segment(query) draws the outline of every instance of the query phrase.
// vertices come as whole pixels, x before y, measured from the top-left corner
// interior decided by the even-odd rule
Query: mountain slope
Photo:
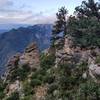
[[[17,53],[18,52],[23,52],[24,48],[33,41],[35,41],[37,44],[40,50],[40,51],[46,49],[48,46],[49,48],[50,42],[50,36],[52,25],[48,24],[42,25],[43,24],[39,25],[30,26],[26,28],[22,28],[22,27],[18,29],[12,29],[11,31],[4,33],[1,35],[0,36],[0,72],[5,70],[5,67],[4,66],[7,62],[8,58]]]
[[[10,59],[7,67],[8,69],[2,78],[4,80],[1,80],[0,85],[0,96],[1,100],[100,100],[100,49],[96,48],[92,49],[87,49],[76,47],[76,49],[73,45],[74,43],[72,37],[66,36],[64,43],[64,47],[61,49],[56,51],[56,52],[55,56],[53,52],[53,48],[49,48],[47,52],[40,55],[39,51],[36,44],[34,42],[29,45],[21,55],[16,54],[13,58]]]

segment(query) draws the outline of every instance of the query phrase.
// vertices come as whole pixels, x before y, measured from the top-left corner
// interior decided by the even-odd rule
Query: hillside
[[[48,24],[42,25],[43,24],[39,25],[36,25],[25,28],[22,27],[18,29],[12,29],[11,31],[4,33],[1,35],[0,36],[0,73],[5,70],[5,65],[7,62],[9,58],[10,57],[17,53],[18,51],[19,53],[23,52],[23,51],[27,45],[34,41],[36,42],[38,46],[40,51],[41,51],[49,47],[50,45],[50,39],[52,27],[53,26]]]
[[[53,25],[51,37],[51,45],[43,52],[39,52],[38,44],[34,42],[30,43],[22,53],[18,53],[11,58],[10,58],[8,63],[7,64],[7,69],[5,74],[1,77],[0,84],[0,99],[3,100],[100,100],[100,6],[99,2],[94,3],[94,0],[88,0],[88,2],[84,1],[82,2],[81,6],[76,7],[75,10],[75,16],[73,15],[72,17],[72,15],[68,18],[66,17],[68,13],[67,9],[65,7],[61,7],[57,13],[57,15],[56,13],[57,19],[54,25]]]
[[[65,100],[93,100],[99,100],[100,96],[99,92],[100,88],[100,82],[99,78],[100,74],[100,66],[99,68],[100,60],[100,49],[96,48],[92,49],[86,49],[77,47],[73,47],[73,40],[70,36],[66,36],[65,40],[65,44],[63,48],[57,51],[55,57],[52,51],[52,48],[49,48],[47,52],[40,55],[39,50],[36,45],[35,43],[31,43],[25,50],[23,54],[17,54],[10,59],[8,64],[7,66],[7,70],[3,77],[2,78],[0,85],[0,98],[2,98],[2,100],[60,100],[58,99]]]

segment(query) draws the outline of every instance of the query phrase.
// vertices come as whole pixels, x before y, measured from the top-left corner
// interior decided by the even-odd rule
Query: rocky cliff
[[[96,47],[90,48],[82,48],[74,45],[72,36],[66,35],[64,44],[63,48],[56,50],[55,56],[52,48],[47,49],[47,50],[40,55],[36,43],[32,43],[25,49],[24,53],[20,54],[17,54],[10,59],[7,65],[8,70],[7,71],[3,77],[2,76],[4,86],[3,90],[4,96],[2,100],[14,100],[16,96],[17,100],[68,100],[86,100],[84,95],[87,91],[88,95],[87,96],[88,100],[93,100],[91,99],[97,100],[97,98],[99,98],[100,80],[100,49]]]
[[[36,71],[40,69],[40,60],[39,49],[37,47],[36,43],[32,43],[25,49],[24,53],[20,54],[17,54],[14,56],[9,60],[7,65],[7,69],[5,73],[2,77],[4,85],[6,82],[6,86],[4,90],[5,95],[4,100],[10,97],[11,95],[12,94],[16,92],[18,92],[20,94],[20,98],[23,98],[25,95],[23,91],[24,91],[23,87],[24,88],[23,84],[24,86],[24,82],[29,82],[29,84],[31,80],[30,78],[32,74]]]
[[[63,63],[64,65],[64,61],[66,63],[68,62],[73,63],[77,66],[82,63],[87,63],[87,68],[86,72],[85,72],[82,74],[86,73],[89,74],[85,76],[91,75],[89,76],[91,76],[91,78],[95,79],[95,81],[97,80],[96,77],[97,75],[99,78],[100,74],[100,65],[99,67],[100,63],[100,48],[96,47],[88,48],[83,48],[76,46],[74,46],[73,39],[72,37],[68,36],[66,36],[65,39],[65,41],[63,49],[57,50],[56,53],[56,57],[55,66],[56,68],[59,64]]]

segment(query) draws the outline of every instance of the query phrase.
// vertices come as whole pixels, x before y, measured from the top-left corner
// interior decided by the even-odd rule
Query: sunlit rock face
[[[35,92],[36,91],[34,100],[45,100],[45,97],[47,93],[47,86],[46,85],[44,86],[39,86],[35,88]]]
[[[16,67],[17,64],[19,67],[20,67],[24,65],[30,65],[28,66],[33,69],[37,68],[35,69],[39,68],[40,64],[40,59],[39,50],[36,43],[32,43],[25,49],[24,53],[20,54],[19,53],[15,55],[10,58],[7,64],[7,68],[6,73],[7,73],[11,70]]]
[[[7,86],[7,91],[6,89],[7,93],[7,96],[10,96],[13,92],[18,91],[18,92],[21,91],[21,85],[19,81],[20,80],[16,80],[14,83],[10,84]]]
[[[73,44],[72,39],[72,38],[73,37],[66,35],[65,39],[63,40],[64,44],[63,48],[62,48],[58,50],[56,50],[56,56],[55,67],[56,67],[60,64],[58,63],[63,63],[61,62],[67,60],[65,59],[70,59],[70,58],[73,53],[72,44]],[[59,43],[58,42],[58,44],[59,44]]]
[[[72,37],[70,36],[66,36],[64,46],[64,51],[69,54],[73,53],[72,49],[71,48],[73,44],[72,39]]]
[[[36,45],[36,43],[33,43],[29,45],[26,49],[24,53],[20,56],[19,61],[19,65],[21,65],[21,66],[26,64],[30,64],[28,65],[32,68],[36,67],[36,68],[40,66],[40,62],[39,55],[40,57],[39,52],[39,51]]]
[[[95,62],[95,58],[93,59],[94,58],[89,58],[88,66],[89,70],[89,74],[91,77],[92,78],[93,78],[95,82],[100,82],[100,64],[98,64]]]

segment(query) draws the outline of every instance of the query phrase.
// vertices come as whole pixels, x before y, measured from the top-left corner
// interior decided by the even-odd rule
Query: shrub
[[[50,75],[46,75],[44,78],[44,83],[47,83],[52,84],[54,82],[55,78],[54,76]]]
[[[87,99],[88,97],[89,100],[93,99],[94,100],[99,100],[100,98],[100,84],[94,82],[90,80],[85,83],[80,85],[80,92],[83,97],[83,98]]]
[[[48,69],[52,67],[54,65],[55,57],[54,55],[48,55],[42,54],[41,57],[41,67],[44,69]]]
[[[30,71],[30,68],[28,64],[24,65],[20,68],[18,70],[18,75],[20,79],[20,80],[24,80],[27,76]]]
[[[58,88],[58,85],[55,83],[51,84],[48,88],[48,93],[50,94],[54,93],[52,92]]]
[[[2,99],[3,98],[5,94],[4,93],[4,89],[5,87],[1,79],[0,81],[0,99]]]
[[[23,89],[25,96],[31,95],[34,94],[34,91],[32,87],[28,81],[27,80],[24,84],[23,82]]]
[[[4,99],[5,93],[4,95],[3,91],[0,91],[0,99],[2,100],[3,97]]]
[[[33,79],[37,79],[42,80],[44,75],[45,75],[46,72],[42,70],[39,70],[33,73],[31,78]]]
[[[30,95],[26,96],[22,99],[20,100],[36,100],[34,99],[33,99],[33,95]]]
[[[100,63],[100,56],[97,57],[95,62],[98,63]]]
[[[42,84],[42,81],[37,79],[32,79],[30,84],[31,84],[32,87],[34,87]]]
[[[13,81],[17,79],[18,78],[23,81],[24,80],[26,79],[29,72],[30,72],[30,68],[28,64],[24,65],[22,67],[18,67],[11,72],[10,80]]]
[[[17,92],[13,92],[15,93],[12,93],[10,97],[7,98],[7,100],[20,100],[19,93]]]

